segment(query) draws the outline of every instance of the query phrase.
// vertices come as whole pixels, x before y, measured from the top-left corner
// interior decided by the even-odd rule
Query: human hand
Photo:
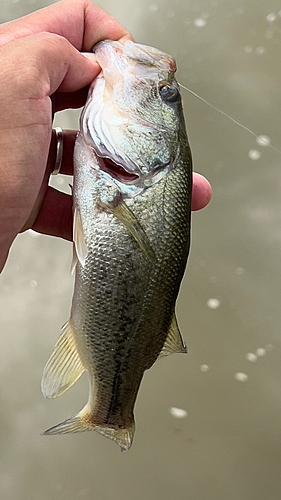
[[[65,108],[78,108],[85,103],[88,84],[98,75],[100,69],[99,65],[83,56],[80,51],[88,52],[98,42],[104,39],[122,40],[133,39],[128,31],[108,14],[88,0],[66,0],[18,20],[0,26],[0,210],[0,272],[4,266],[11,244],[18,233],[23,229],[31,227],[36,231],[68,239],[72,239],[72,204],[71,197],[48,187],[49,177],[53,169],[56,153],[56,144],[55,135],[52,131],[52,122],[54,113]],[[193,209],[198,210],[207,204],[211,196],[209,184],[203,177],[196,175],[194,184]],[[76,132],[72,131],[63,131],[64,151],[61,173],[72,174],[73,168],[73,150]]]
[[[84,104],[88,85],[96,77],[100,70],[99,65],[87,59],[79,51],[90,51],[97,42],[107,38],[121,40],[132,38],[128,31],[108,14],[88,0],[72,0],[62,2],[15,21],[0,26],[0,184],[1,188],[0,205],[0,271],[3,267],[10,247],[14,239],[24,225],[32,227],[43,201],[42,228],[39,221],[35,226],[43,232],[69,238],[69,224],[71,216],[70,200],[48,187],[48,181],[53,165],[56,143],[51,141],[52,131],[52,120],[55,112],[69,107],[76,108]],[[72,161],[68,149],[68,143],[73,144],[74,135],[65,133],[65,154],[64,163],[67,167]],[[48,228],[50,215],[55,218]]]

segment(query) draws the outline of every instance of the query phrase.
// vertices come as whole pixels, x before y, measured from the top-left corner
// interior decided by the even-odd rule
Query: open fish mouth
[[[109,158],[103,157],[100,162],[100,166],[101,170],[108,174],[114,179],[120,182],[125,184],[129,183],[133,183],[139,179],[139,176],[135,174],[131,173],[123,168],[122,166],[115,163]]]

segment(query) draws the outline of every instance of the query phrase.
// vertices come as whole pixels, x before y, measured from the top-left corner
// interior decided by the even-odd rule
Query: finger
[[[68,195],[50,187],[48,187],[38,215],[34,223],[31,227],[34,230],[40,233],[58,237],[72,241],[72,196]]]
[[[47,102],[45,98],[52,95],[55,91],[75,93],[88,86],[99,73],[100,69],[99,65],[89,60],[78,51],[63,37],[45,32],[33,35],[13,42],[1,48],[1,53],[4,70],[3,78],[11,81],[9,99],[20,100],[25,102],[31,101],[29,105],[39,103],[45,111]],[[85,98],[85,90],[79,98],[82,103]],[[19,59],[19,53],[23,55]],[[17,96],[13,95],[17,90]]]
[[[20,19],[5,24],[0,27],[0,46],[10,41],[28,36],[32,34],[45,31],[63,36],[75,47],[79,50],[90,51],[96,43],[107,38],[115,40],[124,39],[132,39],[132,37],[126,29],[111,16],[89,0],[67,0],[37,11]]]
[[[212,194],[212,189],[210,184],[205,177],[197,173],[193,173],[193,177],[192,198],[192,210],[195,211],[199,210],[203,208],[210,202]]]
[[[57,144],[56,131],[52,129],[52,134],[50,147],[46,170],[45,171],[43,180],[38,194],[29,216],[21,228],[20,232],[23,232],[33,226],[43,207],[46,203],[46,195],[47,197],[47,202],[50,198],[51,202],[53,199],[49,197],[53,194],[48,193],[48,186],[49,178],[54,169],[57,152]],[[63,152],[62,163],[60,173],[68,175],[73,175],[73,154],[75,141],[77,133],[76,131],[66,130],[63,133]],[[60,193],[54,189],[55,193]],[[57,197],[60,201],[60,196]],[[69,203],[68,199],[67,203]]]
[[[67,39],[61,36],[48,33],[40,33],[22,40],[21,43],[25,41],[31,51],[30,56],[30,64],[36,64],[35,68],[38,72],[43,83],[47,84],[46,91],[46,95],[51,96],[55,91],[75,93],[76,97],[79,96],[77,105],[84,104],[86,95],[82,89],[88,86],[92,81],[100,72],[100,66],[84,56],[71,45]],[[72,103],[68,103],[72,108]]]

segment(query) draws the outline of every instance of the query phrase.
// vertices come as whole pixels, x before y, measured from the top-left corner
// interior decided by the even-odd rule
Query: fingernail
[[[91,61],[97,63],[96,57],[94,53],[90,52],[82,52],[80,53]]]

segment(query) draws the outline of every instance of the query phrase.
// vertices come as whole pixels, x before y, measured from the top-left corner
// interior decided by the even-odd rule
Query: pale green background
[[[186,121],[196,169],[208,177],[213,185],[213,201],[207,209],[193,215],[192,246],[189,264],[179,297],[177,311],[180,328],[189,348],[188,356],[175,355],[158,362],[145,376],[136,405],[136,435],[132,449],[122,455],[115,444],[92,432],[70,436],[41,437],[40,432],[77,412],[86,402],[88,389],[86,375],[62,399],[46,401],[40,393],[40,380],[43,367],[59,334],[60,327],[68,318],[71,301],[73,280],[70,275],[71,243],[28,232],[18,237],[0,280],[0,448],[0,498],[4,500],[134,500],[279,500],[281,496],[281,343],[281,187],[280,154],[256,143],[256,138],[186,92],[183,93]],[[216,0],[154,1],[104,0],[99,4],[128,27],[139,42],[155,46],[172,54],[177,58],[179,81],[259,134],[266,134],[280,149],[281,2],[273,0]],[[2,23],[54,2],[49,1],[1,0],[0,17]],[[59,115],[56,122],[64,127],[77,127],[77,111]],[[168,412],[172,406],[188,411],[187,419],[177,420]],[[58,176],[55,185],[68,191],[68,179]],[[246,355],[264,349],[254,363],[246,359]],[[249,157],[250,149],[261,152],[260,159],[254,160]],[[249,376],[244,382],[234,379],[237,372]],[[215,310],[207,306],[210,298],[217,299]],[[204,373],[199,367],[206,363],[210,369]]]

